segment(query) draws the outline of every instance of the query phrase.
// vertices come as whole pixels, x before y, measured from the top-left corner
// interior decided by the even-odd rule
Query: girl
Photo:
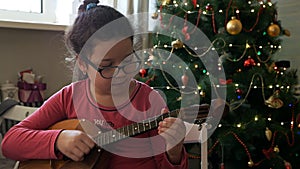
[[[2,150],[4,155],[9,158],[22,161],[33,159],[61,159],[66,158],[76,161],[83,161],[92,149],[100,145],[102,149],[100,158],[106,156],[105,160],[98,161],[93,168],[126,169],[184,169],[188,167],[186,153],[183,146],[183,139],[185,135],[185,128],[183,122],[179,119],[170,117],[162,119],[154,130],[150,128],[153,123],[145,123],[145,120],[158,115],[166,109],[166,104],[160,95],[145,84],[134,80],[133,76],[140,70],[141,62],[139,56],[133,49],[133,31],[128,20],[119,12],[109,6],[98,5],[98,0],[87,0],[79,7],[79,14],[70,30],[66,35],[66,43],[69,49],[75,56],[80,76],[79,80],[63,88],[51,97],[33,114],[9,130],[2,143]],[[87,126],[83,131],[62,129],[46,130],[52,125],[63,120],[75,118],[84,119],[93,123],[93,127]],[[101,131],[117,131],[112,133],[121,133],[122,139],[108,144],[99,143],[92,135]],[[142,130],[140,125],[127,131],[125,127],[142,121],[144,125]],[[135,136],[123,139],[124,135]],[[145,131],[135,133],[136,129]],[[115,134],[110,136],[115,139]],[[131,132],[136,134],[127,134]]]

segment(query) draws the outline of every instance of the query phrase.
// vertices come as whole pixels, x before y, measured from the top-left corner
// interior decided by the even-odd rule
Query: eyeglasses
[[[134,56],[139,60],[135,61],[134,61],[124,65],[118,66],[106,66],[101,68],[97,66],[88,59],[85,57],[84,56],[84,61],[95,69],[102,77],[106,79],[110,79],[115,77],[118,76],[118,75],[121,69],[125,74],[130,74],[135,72],[140,69],[141,63],[141,61],[135,51],[133,51]]]

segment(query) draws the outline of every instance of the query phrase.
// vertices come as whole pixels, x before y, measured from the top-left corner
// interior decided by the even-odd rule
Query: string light
[[[256,51],[256,46],[255,44],[251,44],[251,46],[247,43],[244,51],[254,48],[256,55],[258,59],[261,63],[267,63],[271,57],[270,55],[266,55],[269,57],[265,60],[262,60],[260,59],[264,57],[258,57],[264,54],[260,51],[266,51],[262,48],[266,48],[262,45],[258,46],[259,51]],[[249,87],[248,91],[250,91],[251,88],[261,88],[263,92],[264,91],[264,87],[263,82],[261,86],[252,86],[253,82],[253,80],[252,80]],[[272,49],[279,49],[281,48],[280,44],[279,46],[268,43],[270,45],[265,47],[269,49],[269,47]],[[236,62],[243,58],[243,57],[232,59],[228,56],[226,59]],[[262,8],[265,8],[266,6],[263,1],[259,1],[259,2],[262,6]],[[238,45],[232,44],[227,45],[230,47],[238,47]],[[286,88],[284,86],[276,85],[277,89],[279,87],[282,89]],[[260,117],[256,116],[254,117],[254,121],[258,121]],[[208,13],[205,11],[201,12],[206,15],[210,15],[210,13]],[[197,11],[185,11],[188,13],[199,12]],[[236,10],[236,13],[244,12],[245,11]],[[239,123],[237,126],[237,127],[241,127],[243,123]],[[272,6],[272,2],[268,2],[268,6]],[[255,9],[251,9],[250,12],[253,13],[255,12]],[[220,9],[218,13],[222,13],[224,11]],[[250,5],[253,3],[250,1],[248,1],[248,4]],[[257,18],[259,18],[259,14],[260,12],[258,10]],[[271,121],[272,120],[270,116],[267,120]],[[261,66],[261,64],[257,62],[257,66]],[[252,162],[253,162],[250,157],[249,163]],[[198,68],[198,65],[194,65],[195,68]],[[218,127],[222,127],[222,124],[219,124]],[[193,49],[198,50],[198,46]],[[269,87],[271,89],[274,87],[271,85]],[[238,139],[237,135],[234,135],[235,133],[232,135],[236,136],[236,139]],[[286,86],[287,89],[291,88],[289,87],[291,86]],[[264,32],[262,33],[265,35],[268,33]],[[240,72],[243,70],[239,69],[237,70]],[[250,29],[247,31],[251,31],[254,29]],[[198,85],[198,89],[201,89],[200,85],[199,87]],[[284,122],[281,122],[282,125],[284,125]],[[218,85],[216,85],[216,87],[221,87]],[[197,7],[199,7],[199,4],[197,4]],[[211,50],[214,50],[214,48],[211,48]],[[263,80],[264,79],[260,79],[262,82]],[[246,100],[247,96],[247,94],[245,97]],[[174,1],[172,1],[176,3],[178,2]],[[175,6],[177,5],[178,7],[178,4],[175,4]],[[274,69],[277,69],[277,67],[275,68],[274,66]],[[218,69],[221,70],[221,67]],[[282,74],[283,74],[283,72],[279,73]],[[244,143],[241,141],[240,139],[241,143]],[[203,92],[202,90],[200,93]],[[187,3],[184,4],[187,5]],[[255,26],[251,27],[254,28],[254,27]],[[205,74],[205,72],[202,73]],[[220,66],[222,65],[217,65]],[[263,96],[264,98],[264,93]]]
[[[268,2],[268,5],[271,6],[273,5],[272,2]]]

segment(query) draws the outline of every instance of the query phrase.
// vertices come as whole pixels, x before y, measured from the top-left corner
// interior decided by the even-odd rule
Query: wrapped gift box
[[[19,91],[19,100],[24,103],[34,103],[38,102],[40,103],[44,101],[45,97],[44,92],[46,89],[46,83],[33,83],[33,84],[25,82],[26,81],[19,81],[17,87],[18,85]]]

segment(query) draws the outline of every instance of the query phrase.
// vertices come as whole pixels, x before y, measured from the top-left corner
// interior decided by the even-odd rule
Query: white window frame
[[[0,20],[3,21],[8,21],[25,22],[44,23],[55,23],[56,21],[56,12],[55,14],[56,4],[57,0],[43,0],[43,13],[28,12],[18,11],[0,10]]]
[[[27,12],[18,11],[0,10],[0,27],[15,28],[33,29],[50,30],[65,30],[68,26],[72,24],[77,15],[77,11],[78,7],[82,2],[84,0],[73,0],[72,4],[68,5],[67,3],[62,5],[62,1],[68,3],[64,0],[43,0],[43,13]],[[103,0],[99,3],[111,6],[117,9],[125,15],[143,11],[145,12],[149,10],[144,7],[138,6],[142,0]],[[149,5],[154,2],[156,0],[148,0]],[[128,4],[133,4],[133,7],[129,7]]]

